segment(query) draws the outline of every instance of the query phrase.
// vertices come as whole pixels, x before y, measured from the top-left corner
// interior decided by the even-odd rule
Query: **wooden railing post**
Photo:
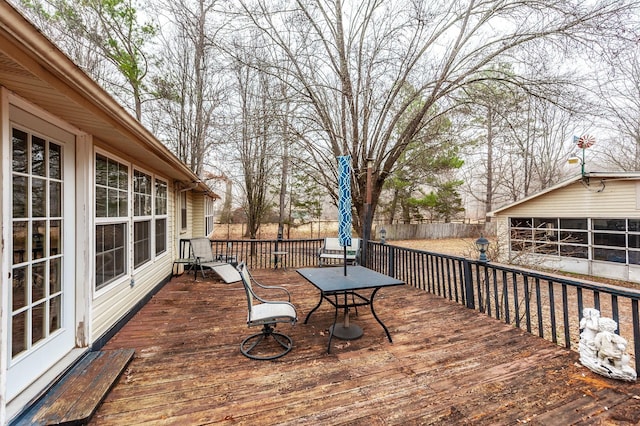
[[[470,309],[475,309],[474,293],[473,286],[473,276],[471,267],[471,263],[466,259],[463,260],[464,278],[464,285],[466,302],[466,306]]]

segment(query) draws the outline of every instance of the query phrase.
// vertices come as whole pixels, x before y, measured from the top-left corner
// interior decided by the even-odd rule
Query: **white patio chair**
[[[256,326],[263,326],[262,331],[249,336],[242,341],[240,348],[242,354],[252,359],[261,360],[271,360],[284,356],[292,349],[293,341],[289,336],[275,331],[276,323],[289,323],[294,325],[297,320],[297,313],[295,307],[290,301],[290,293],[283,287],[262,285],[251,276],[244,262],[238,265],[237,269],[240,273],[247,297],[248,309],[247,323],[249,327]],[[269,301],[256,294],[253,284],[264,290],[279,290],[286,294],[288,301]],[[274,341],[269,341],[271,337]]]

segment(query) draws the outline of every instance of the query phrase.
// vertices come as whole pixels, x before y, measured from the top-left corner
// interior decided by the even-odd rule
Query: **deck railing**
[[[367,257],[365,266],[402,280],[410,285],[480,312],[562,346],[576,350],[579,342],[580,324],[584,308],[594,308],[600,310],[601,316],[611,318],[619,324],[618,333],[629,341],[628,351],[635,363],[635,368],[640,376],[640,291],[632,289],[580,281],[520,268],[456,256],[400,247],[370,241],[366,249]],[[246,262],[249,268],[256,269],[274,268],[278,252],[286,252],[281,264],[291,269],[318,265],[318,251],[324,241],[319,239],[282,240],[212,240],[213,255]]]
[[[463,305],[565,347],[577,350],[580,335],[580,322],[585,307],[599,309],[601,316],[611,318],[619,324],[618,333],[629,341],[628,352],[635,361],[636,372],[640,375],[640,318],[639,309],[640,291],[627,288],[601,285],[596,283],[585,282],[515,267],[459,257],[369,242],[367,253],[367,266],[378,271],[402,280],[412,286]]]

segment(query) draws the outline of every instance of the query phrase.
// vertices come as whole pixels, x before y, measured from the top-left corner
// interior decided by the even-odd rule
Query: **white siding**
[[[578,182],[533,199],[529,201],[501,211],[495,217],[501,217],[505,216],[514,217],[572,217],[611,218],[634,217],[640,216],[640,212],[637,201],[638,197],[638,182],[633,180],[610,180],[605,182],[605,189],[601,192],[597,192],[602,187],[599,181],[592,179],[589,187],[585,187],[582,183]]]

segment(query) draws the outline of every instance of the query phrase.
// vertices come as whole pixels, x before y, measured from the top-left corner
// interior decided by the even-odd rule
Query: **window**
[[[133,184],[134,229],[134,268],[137,268],[151,259],[151,226],[152,204],[152,179],[150,175],[137,170],[135,170]]]
[[[186,191],[184,191],[180,193],[179,201],[180,205],[180,216],[181,230],[186,230],[187,228],[187,195]]]
[[[161,180],[157,179],[155,181],[155,254],[158,255],[166,251],[167,247],[167,183]]]
[[[97,153],[95,166],[96,180],[95,188],[96,206],[96,289],[100,289],[120,277],[124,276],[127,268],[127,246],[128,206],[128,186],[129,170],[128,166]]]
[[[213,232],[214,228],[214,206],[215,200],[209,197],[205,197],[205,235],[209,235]]]
[[[153,256],[167,251],[168,220],[167,216],[168,204],[168,185],[166,181],[154,178],[151,174],[97,152],[95,159],[96,235],[95,259],[96,265],[96,291],[130,274],[132,270],[150,262]]]
[[[510,246],[512,251],[528,251],[545,254],[557,254],[555,239],[559,238],[557,244],[560,256],[582,258],[601,261],[631,264],[640,264],[640,219],[610,218],[596,218],[592,219],[582,218],[509,218],[511,242]]]

